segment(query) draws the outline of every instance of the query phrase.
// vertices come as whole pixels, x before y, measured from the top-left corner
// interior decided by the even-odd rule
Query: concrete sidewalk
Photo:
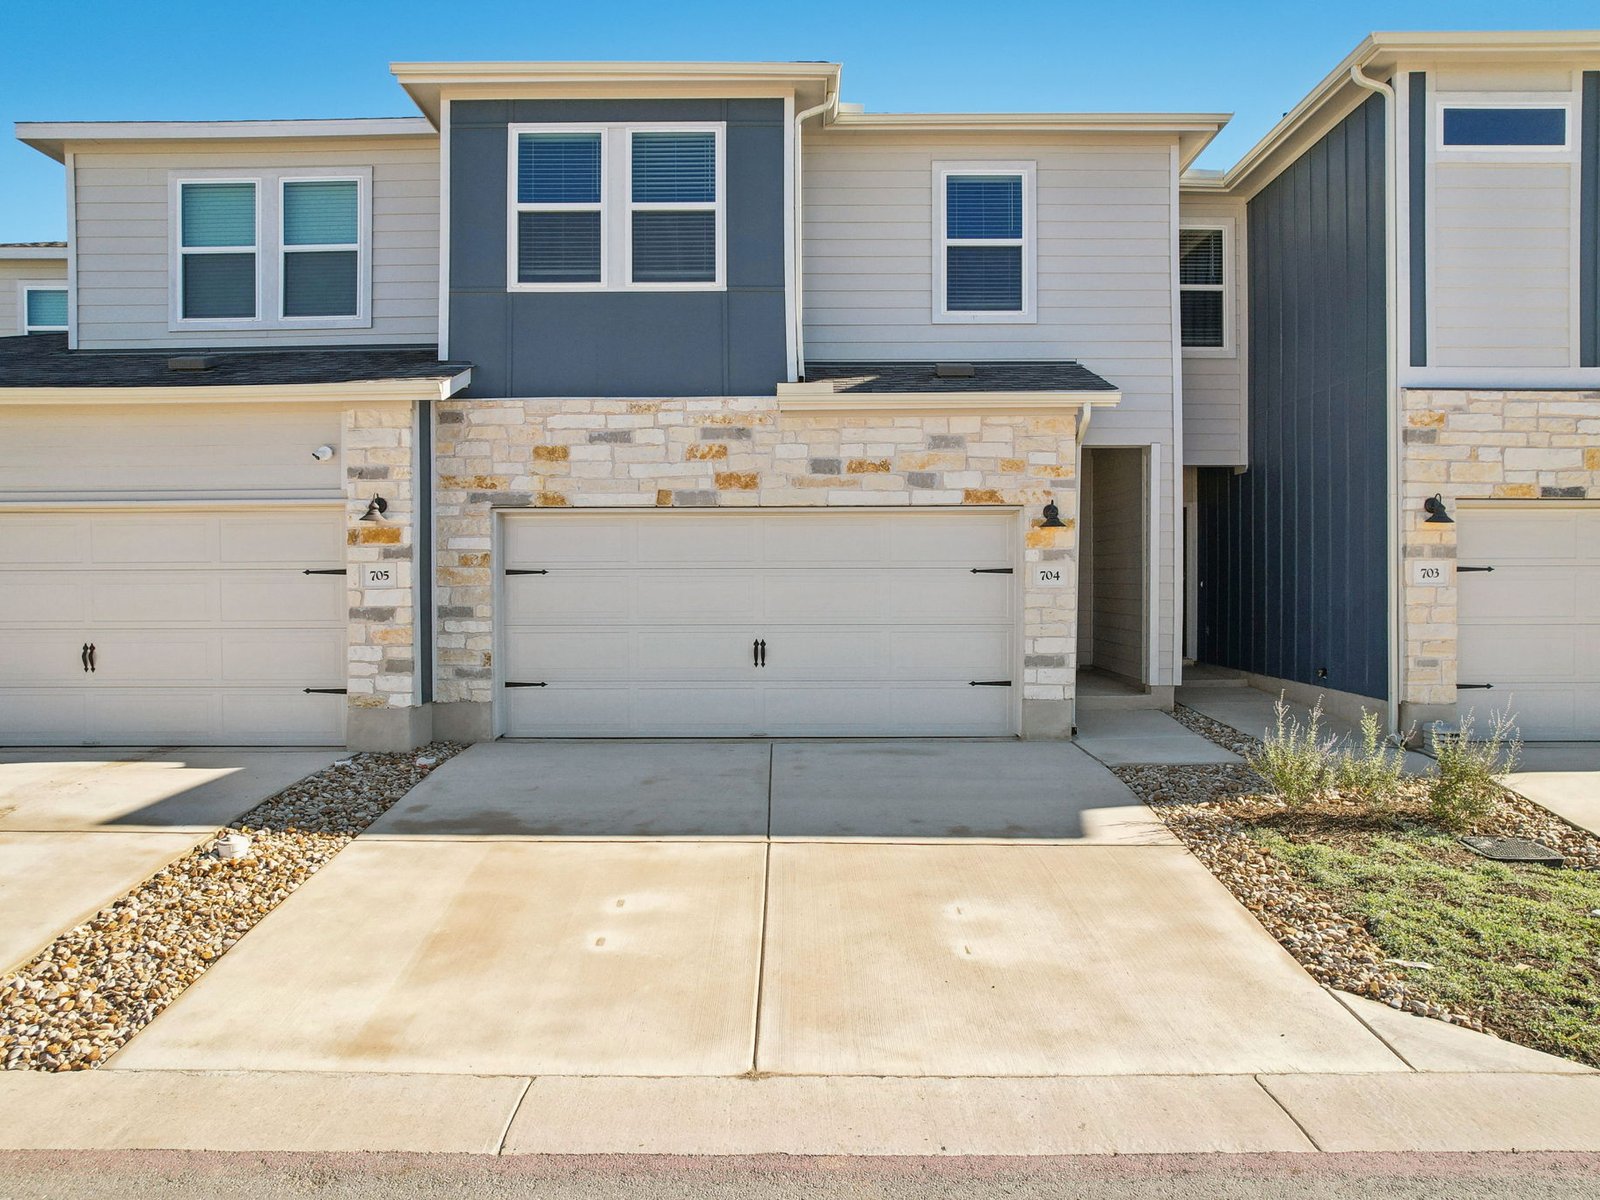
[[[409,1151],[495,1155],[553,1154],[1036,1155],[1394,1151],[1600,1151],[1600,1075],[1519,1073],[1078,1076],[1040,1079],[749,1078],[736,1079],[143,1072],[54,1075],[0,1073],[0,1149],[295,1151]]]

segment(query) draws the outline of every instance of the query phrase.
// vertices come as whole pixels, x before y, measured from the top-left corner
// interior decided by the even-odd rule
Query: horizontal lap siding
[[[1373,96],[1249,201],[1250,277],[1249,469],[1241,474],[1222,468],[1200,471],[1200,656],[1203,661],[1370,697],[1387,693],[1385,270],[1382,101]]]
[[[12,260],[0,261],[0,337],[14,336],[22,331],[19,282],[58,281],[64,285],[67,277],[65,260],[57,260]]]
[[[437,140],[352,140],[325,147],[290,143],[274,150],[256,143],[224,145],[191,143],[109,151],[79,149],[76,154],[79,336],[83,348],[167,345],[433,343],[438,335],[439,181]],[[169,332],[169,174],[174,171],[321,169],[337,169],[372,167],[372,325],[366,328]]]
[[[1433,366],[1567,367],[1572,351],[1573,169],[1567,164],[1438,162],[1434,167],[1432,215],[1433,285],[1429,301],[1434,315],[1429,360]]]
[[[1161,640],[1157,683],[1171,683],[1174,656],[1173,517],[1175,478],[1172,288],[1172,138],[1135,135],[1064,135],[1044,141],[1027,135],[897,134],[808,130],[805,134],[803,172],[804,348],[808,361],[1074,358],[1123,389],[1121,405],[1096,413],[1089,436],[1090,445],[1161,445],[1159,599]],[[932,164],[936,161],[1034,161],[1037,174],[1037,322],[1032,324],[935,324],[932,319]]]
[[[1246,305],[1247,285],[1247,233],[1244,202],[1205,196],[1182,196],[1179,213],[1183,220],[1201,222],[1227,217],[1233,220],[1231,291],[1226,298],[1232,348],[1231,357],[1183,356],[1184,460],[1188,466],[1233,466],[1245,464],[1245,369],[1247,349]]]

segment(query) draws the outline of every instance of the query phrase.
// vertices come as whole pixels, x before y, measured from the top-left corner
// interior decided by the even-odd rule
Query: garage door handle
[[[1486,683],[1482,684],[1460,684],[1456,684],[1457,690],[1492,690],[1495,685]]]
[[[755,639],[752,643],[752,667],[760,667],[760,639]]]
[[[1496,569],[1492,566],[1457,566],[1458,573],[1473,572],[1492,572]]]
[[[541,575],[547,575],[549,572],[545,569],[506,569],[504,573],[508,576]]]
[[[347,688],[320,688],[308,687],[303,689],[304,694],[347,694]]]
[[[506,688],[528,688],[535,687],[542,688],[549,685],[545,682],[518,682],[506,681],[503,686]]]
[[[969,686],[999,687],[1003,686],[1007,687],[1012,686],[1012,680],[988,680],[984,681],[969,681]]]
[[[90,647],[88,643],[83,643],[81,651],[81,660],[84,673],[90,672]]]
[[[970,569],[970,573],[974,573],[1013,574],[1015,569],[1008,567],[1006,568],[974,568]]]
[[[759,648],[759,664],[763,669],[766,665],[766,643],[763,639],[758,642]]]
[[[325,569],[303,569],[302,573],[305,575],[336,575],[341,576],[347,573],[346,568],[329,568]]]

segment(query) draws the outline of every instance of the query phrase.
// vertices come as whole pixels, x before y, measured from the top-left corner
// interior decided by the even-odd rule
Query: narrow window
[[[1442,113],[1442,148],[1496,147],[1501,148],[1564,148],[1567,143],[1567,112],[1565,108],[1525,106],[1514,107],[1446,106]]]
[[[1226,348],[1225,247],[1224,231],[1220,228],[1184,228],[1179,231],[1179,273],[1182,343],[1185,348]]]
[[[944,181],[945,222],[944,241],[945,310],[952,313],[1022,313],[1024,309],[1025,230],[1024,178],[1021,172],[986,174],[948,174]]]
[[[604,265],[602,250],[603,162],[602,135],[598,132],[519,133],[517,140],[516,179],[516,281],[540,284],[602,284]]]
[[[283,182],[282,207],[282,242],[283,252],[282,317],[287,318],[356,317],[360,310],[360,260],[359,183],[355,180],[292,180]]]
[[[31,287],[24,288],[24,332],[29,334],[66,331],[68,326],[68,297],[66,288]]]
[[[181,316],[186,319],[254,319],[257,315],[257,191],[255,182],[181,183],[180,222]]]
[[[636,131],[631,134],[630,154],[631,172],[629,207],[631,282],[643,284],[717,283],[718,277],[718,203],[717,136],[712,131]]]

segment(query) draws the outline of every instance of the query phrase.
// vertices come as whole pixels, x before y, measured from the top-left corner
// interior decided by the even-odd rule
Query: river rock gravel
[[[97,1068],[223,956],[247,932],[424,777],[465,747],[437,742],[418,752],[355,754],[290,786],[264,801],[86,921],[64,933],[31,960],[0,977],[0,1068],[66,1071]],[[244,834],[250,844],[240,858],[220,857],[215,843],[229,833]]]

